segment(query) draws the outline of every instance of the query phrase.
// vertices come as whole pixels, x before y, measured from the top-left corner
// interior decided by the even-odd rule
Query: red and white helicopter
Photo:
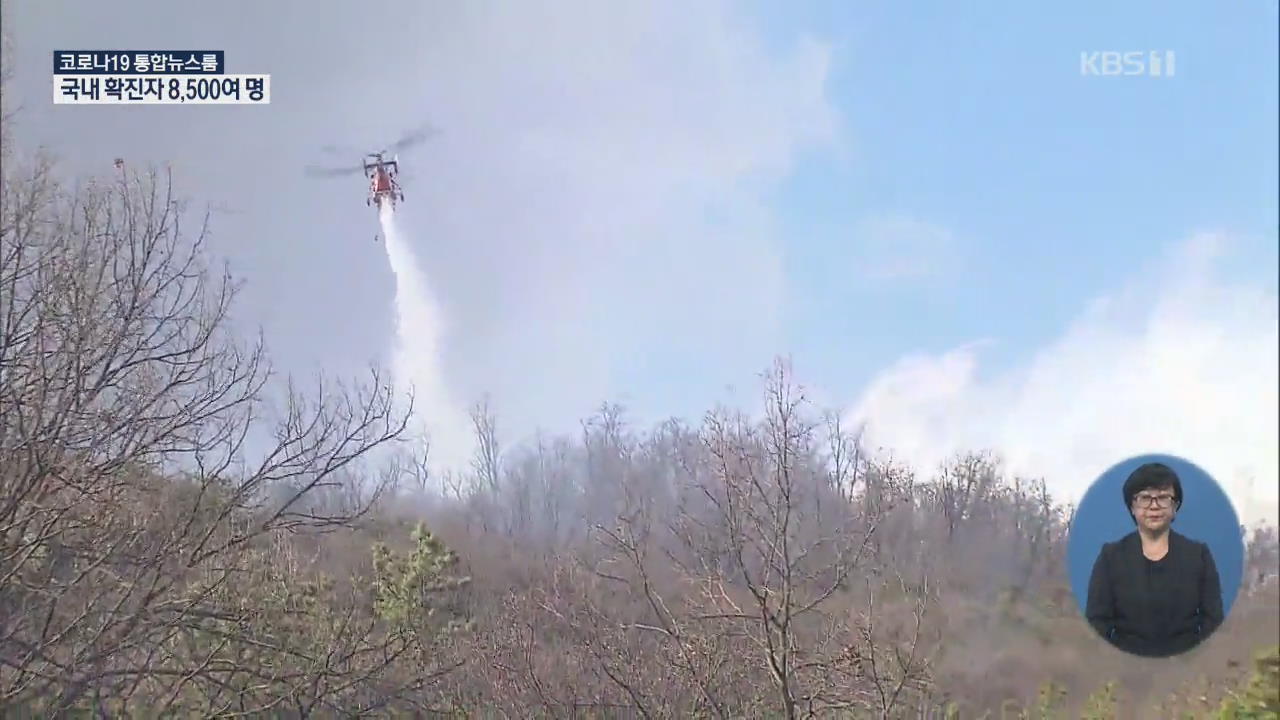
[[[382,208],[384,202],[394,206],[397,200],[402,202],[405,198],[398,181],[399,168],[397,151],[405,149],[426,139],[434,131],[429,128],[424,128],[405,137],[381,151],[367,154],[360,166],[353,167],[325,168],[313,166],[306,168],[309,175],[324,177],[343,176],[363,171],[365,175],[370,181],[367,205]],[[332,146],[324,148],[329,152],[336,152]]]
[[[370,178],[370,195],[367,201],[367,205],[377,205],[380,209],[383,202],[389,202],[393,207],[397,199],[404,201],[404,195],[400,188],[396,178],[398,171],[398,156],[393,156],[392,160],[383,160],[383,152],[369,154],[364,164],[365,175]]]

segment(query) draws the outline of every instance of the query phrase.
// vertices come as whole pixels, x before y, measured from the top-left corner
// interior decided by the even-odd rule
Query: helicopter
[[[404,201],[404,195],[396,179],[398,171],[398,157],[394,156],[392,160],[384,160],[384,152],[378,152],[367,155],[364,168],[367,177],[371,180],[369,197],[365,203],[371,206],[375,204],[380,208],[384,200],[394,206],[396,200]]]
[[[410,147],[421,142],[435,132],[429,128],[424,128],[405,137],[380,151],[367,153],[361,165],[332,168],[309,166],[306,171],[309,175],[321,177],[345,176],[363,171],[366,177],[370,179],[369,192],[366,202],[368,206],[377,206],[380,210],[385,202],[394,207],[397,200],[404,202],[404,194],[398,182],[399,164],[397,151]],[[326,146],[325,150],[331,152],[336,150],[331,146]]]

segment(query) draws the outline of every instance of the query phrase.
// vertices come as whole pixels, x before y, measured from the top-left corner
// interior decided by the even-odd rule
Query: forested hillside
[[[500,419],[480,404],[472,415],[480,453],[466,477],[427,478],[387,378],[375,373],[362,384],[272,375],[264,348],[233,332],[234,282],[208,260],[202,215],[185,211],[161,175],[62,184],[50,166],[6,158],[0,235],[0,703],[8,715],[95,712],[104,717],[400,714],[502,717],[978,717],[1013,712],[1122,717],[1276,717],[1280,636],[1275,529],[1250,533],[1246,585],[1221,632],[1188,657],[1142,662],[1110,650],[1081,621],[1063,569],[1070,510],[1052,502],[1043,482],[1004,474],[997,456],[977,449],[926,478],[873,458],[851,430],[805,400],[802,384],[781,361],[762,377],[763,416],[716,408],[698,422],[636,427],[612,404],[583,422],[581,434],[506,446]]]

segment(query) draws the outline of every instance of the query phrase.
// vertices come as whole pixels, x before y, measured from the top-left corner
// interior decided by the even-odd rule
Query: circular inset
[[[1072,589],[1082,613],[1095,631],[1115,647],[1129,653],[1149,657],[1172,657],[1194,648],[1214,632],[1229,613],[1241,585],[1244,560],[1243,531],[1232,503],[1217,483],[1205,471],[1185,459],[1167,455],[1144,455],[1120,462],[1101,475],[1083,496],[1073,519],[1068,540],[1068,567]]]

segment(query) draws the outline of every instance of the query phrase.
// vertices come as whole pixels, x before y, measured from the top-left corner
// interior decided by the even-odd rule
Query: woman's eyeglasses
[[[1135,496],[1135,504],[1144,507],[1169,507],[1174,500],[1174,496],[1170,494],[1161,494],[1157,495],[1147,494],[1139,494]]]

